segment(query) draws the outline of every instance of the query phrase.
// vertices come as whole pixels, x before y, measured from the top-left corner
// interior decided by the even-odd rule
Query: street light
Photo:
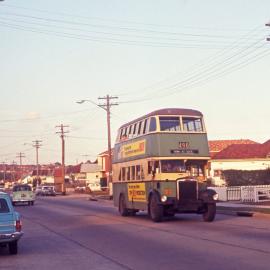
[[[93,101],[88,99],[85,99],[81,100],[75,102],[78,104],[82,104],[86,102],[89,102],[105,110],[106,112],[106,109],[100,105]]]
[[[81,104],[85,102],[89,102],[105,110],[107,114],[107,125],[108,143],[108,163],[109,171],[108,178],[109,186],[111,186],[112,182],[112,163],[111,144],[111,137],[110,118],[110,110],[111,106],[115,105],[119,105],[117,103],[113,103],[112,104],[111,99],[115,99],[118,98],[118,97],[106,95],[106,97],[98,98],[106,100],[106,103],[102,105],[100,105],[91,100],[87,99],[84,99],[76,102],[76,103]],[[110,187],[110,191],[111,193],[111,189]]]

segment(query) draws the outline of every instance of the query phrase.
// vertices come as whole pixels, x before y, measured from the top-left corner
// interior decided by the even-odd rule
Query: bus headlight
[[[161,198],[162,203],[163,202],[166,202],[167,200],[167,196],[165,195],[164,194]]]
[[[217,194],[213,195],[213,200],[217,201],[219,196],[220,195]]]

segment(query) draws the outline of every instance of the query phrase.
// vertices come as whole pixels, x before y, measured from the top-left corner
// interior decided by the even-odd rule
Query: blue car
[[[3,246],[8,246],[10,255],[11,254],[17,254],[18,250],[18,240],[22,237],[23,233],[21,229],[22,229],[22,225],[20,217],[20,214],[14,210],[10,196],[6,193],[2,192],[0,192],[0,247]]]

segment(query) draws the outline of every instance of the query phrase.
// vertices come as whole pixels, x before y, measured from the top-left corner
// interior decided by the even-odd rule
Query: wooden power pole
[[[22,166],[22,158],[25,158],[25,154],[20,152],[21,153],[18,153],[16,157],[19,158],[20,162],[20,166]]]
[[[66,128],[70,126],[66,126],[62,124],[58,126],[56,126],[56,128],[60,128],[60,131],[55,133],[60,134],[60,136],[62,144],[62,180],[61,191],[63,195],[64,195],[66,191],[65,188],[65,138],[65,134],[69,132],[68,131],[64,131],[64,128]]]
[[[35,140],[34,142],[33,140],[33,147],[37,148],[36,149],[36,176],[38,182],[39,176],[39,156],[38,149],[42,146],[41,143],[43,141],[39,140]]]
[[[111,101],[112,99],[116,99],[119,97],[106,95],[105,97],[99,97],[100,100],[104,100],[107,101],[103,104],[98,105],[103,108],[107,113],[107,125],[108,143],[108,170],[109,168],[108,176],[108,180],[110,186],[112,182],[112,163],[111,144],[111,137],[110,118],[110,110],[111,106],[114,106],[119,104],[117,103],[112,103]]]

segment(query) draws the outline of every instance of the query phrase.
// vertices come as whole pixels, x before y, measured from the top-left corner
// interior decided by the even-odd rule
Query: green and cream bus
[[[196,110],[175,108],[168,108],[155,111],[123,125],[119,128],[113,154],[113,195],[114,205],[118,208],[121,215],[124,216],[132,215],[141,210],[147,210],[152,221],[159,222],[166,216],[172,216],[176,213],[195,213],[202,214],[204,221],[213,221],[215,217],[217,195],[215,191],[207,189],[205,184],[207,168],[207,163],[210,157],[209,152],[207,136],[202,113]]]

